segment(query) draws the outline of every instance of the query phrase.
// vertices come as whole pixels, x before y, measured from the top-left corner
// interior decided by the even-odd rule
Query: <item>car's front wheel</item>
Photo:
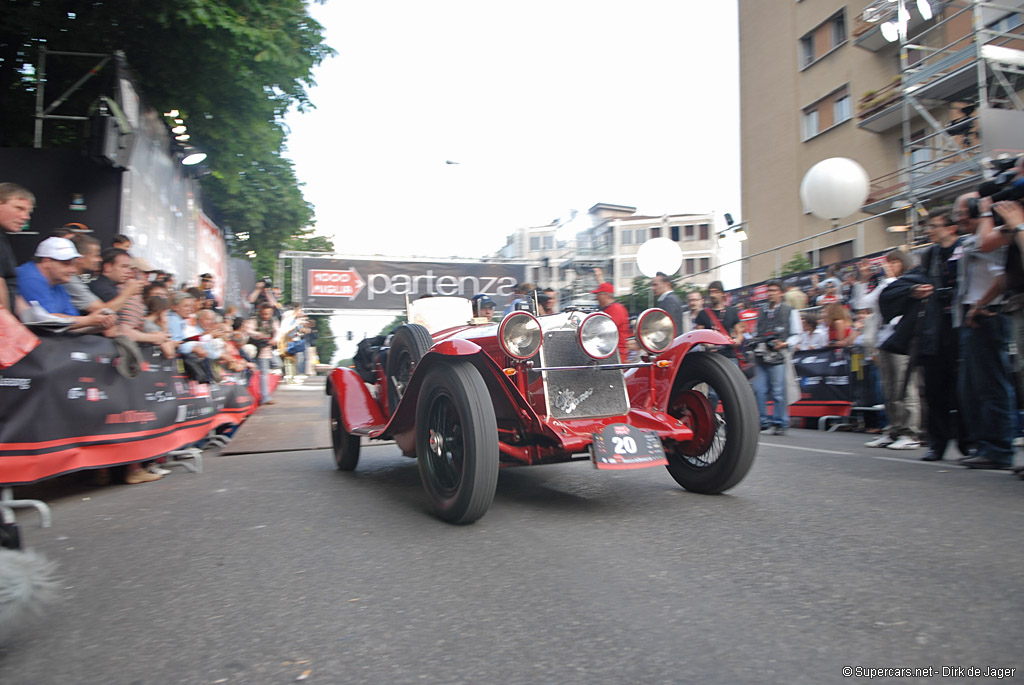
[[[478,370],[469,361],[442,362],[428,371],[418,397],[416,421],[416,448],[420,475],[432,509],[437,516],[449,522],[463,524],[472,523],[484,515],[494,498],[499,466],[499,454],[496,418],[488,389]]]
[[[338,469],[344,471],[354,471],[358,463],[360,447],[360,436],[348,433],[345,429],[341,419],[341,413],[336,399],[332,394],[329,398],[331,405],[331,436],[334,459]]]
[[[744,375],[732,362],[713,352],[695,352],[685,357],[679,370],[667,413],[681,420],[694,431],[694,440],[666,445],[667,467],[673,478],[686,490],[705,494],[718,494],[731,488],[741,481],[752,465],[758,445],[759,420],[755,398]]]

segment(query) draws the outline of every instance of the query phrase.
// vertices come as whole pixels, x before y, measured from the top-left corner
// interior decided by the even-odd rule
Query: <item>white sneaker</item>
[[[155,464],[151,464],[147,470],[151,473],[161,476],[168,475],[171,473],[171,470],[166,469],[154,463]]]
[[[899,450],[907,450],[920,448],[920,442],[908,436],[904,435],[899,437],[896,441],[888,445],[887,444],[888,449]]]
[[[880,448],[887,447],[896,442],[887,434],[883,433],[878,437],[870,441],[865,443],[865,446],[873,448]]]

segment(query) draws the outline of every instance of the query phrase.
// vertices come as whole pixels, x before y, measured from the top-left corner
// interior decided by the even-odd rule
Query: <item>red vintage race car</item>
[[[694,346],[731,344],[730,340],[716,331],[698,330],[676,337],[672,320],[662,309],[648,309],[637,318],[636,339],[643,352],[638,363],[622,363],[618,357],[619,334],[615,323],[604,313],[574,310],[538,318],[523,310],[510,313],[497,324],[473,319],[470,303],[460,298],[433,297],[411,303],[408,323],[397,328],[389,337],[365,340],[357,357],[357,368],[335,368],[328,378],[334,458],[339,469],[349,471],[357,468],[361,438],[395,441],[404,455],[417,458],[421,478],[432,508],[441,519],[456,523],[470,523],[484,515],[494,498],[499,468],[587,459],[601,469],[627,469],[664,465],[681,487],[697,493],[718,494],[738,484],[752,466],[756,451],[759,426],[755,398],[741,371],[723,356]]]

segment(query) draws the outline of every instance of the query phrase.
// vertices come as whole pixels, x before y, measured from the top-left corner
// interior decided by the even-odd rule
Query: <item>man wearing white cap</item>
[[[50,314],[71,319],[70,330],[97,327],[104,329],[112,328],[117,322],[117,316],[102,310],[83,316],[72,304],[70,296],[64,286],[77,271],[75,260],[82,257],[71,241],[65,238],[51,237],[41,242],[36,249],[34,261],[26,263],[17,268],[17,282],[20,293],[26,302],[36,302]]]

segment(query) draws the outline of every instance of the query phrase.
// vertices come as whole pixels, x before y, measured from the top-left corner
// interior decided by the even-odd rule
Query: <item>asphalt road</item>
[[[844,683],[843,668],[934,667],[935,678],[899,678],[897,682],[943,682],[942,667],[1015,668],[1014,680],[1024,679],[1024,483],[1005,472],[977,472],[915,461],[915,454],[862,448],[866,435],[795,430],[785,437],[764,437],[755,466],[744,482],[724,496],[685,493],[661,468],[630,472],[598,472],[585,463],[502,470],[495,502],[486,516],[471,527],[450,526],[427,515],[415,462],[401,457],[393,445],[366,447],[357,473],[337,473],[327,450],[207,457],[204,474],[174,473],[158,483],[77,490],[53,500],[54,527],[41,530],[34,513],[19,513],[29,545],[61,563],[62,602],[0,647],[0,680],[4,685],[94,683],[293,683],[411,683]]]

